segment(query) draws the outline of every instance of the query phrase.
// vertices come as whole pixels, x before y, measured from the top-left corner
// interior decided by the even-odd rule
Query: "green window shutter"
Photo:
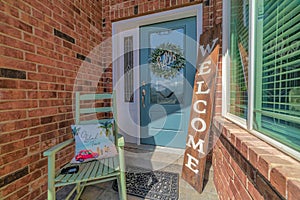
[[[259,13],[256,30],[256,34],[257,38],[256,43],[256,64],[255,72],[256,76],[255,89],[256,89],[254,116],[255,128],[259,131],[299,151],[300,151],[300,24],[300,4],[299,0],[291,0],[273,1],[265,0],[263,7],[258,9],[264,13]]]
[[[231,0],[231,16],[230,33],[231,37],[230,48],[230,102],[229,100],[230,105],[228,105],[230,113],[243,118],[247,119],[248,99],[248,51],[249,47],[248,43],[249,39],[249,0]]]

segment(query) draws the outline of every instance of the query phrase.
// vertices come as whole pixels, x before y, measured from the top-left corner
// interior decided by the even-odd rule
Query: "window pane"
[[[263,12],[259,13],[257,27],[257,37],[256,72],[256,85],[255,108],[254,112],[256,129],[285,144],[299,151],[300,151],[300,48],[300,6],[299,1],[294,0],[276,1],[265,0],[263,6]]]
[[[133,102],[134,97],[133,88],[133,37],[131,36],[129,37],[125,37],[124,40],[124,96],[125,102]]]
[[[246,119],[247,117],[248,98],[247,94],[248,90],[248,49],[249,49],[248,45],[249,19],[249,0],[231,0],[231,14],[230,35],[231,39],[230,46],[230,99],[229,112],[233,114]]]

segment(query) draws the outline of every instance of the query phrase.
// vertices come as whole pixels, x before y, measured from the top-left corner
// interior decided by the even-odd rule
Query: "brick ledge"
[[[253,135],[251,133],[232,122],[222,117],[218,116],[213,119],[213,128],[218,130],[220,137],[221,142],[226,144],[228,141],[227,147],[229,150],[229,157],[234,155],[234,149],[236,149],[243,158],[265,179],[270,185],[273,188],[283,197],[287,199],[296,199],[299,197],[300,185],[300,162],[294,159],[287,155],[265,142]]]

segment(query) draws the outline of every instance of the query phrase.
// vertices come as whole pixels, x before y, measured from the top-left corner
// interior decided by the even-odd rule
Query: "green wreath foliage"
[[[185,59],[180,47],[177,45],[170,43],[162,43],[162,44],[155,48],[150,55],[149,63],[150,61],[150,67],[154,75],[159,76],[159,77],[167,79],[171,79],[175,77],[179,74],[179,71],[185,67]],[[167,64],[162,66],[162,64],[158,61],[161,61],[161,56],[162,58],[163,54],[169,54],[173,56],[173,62]]]

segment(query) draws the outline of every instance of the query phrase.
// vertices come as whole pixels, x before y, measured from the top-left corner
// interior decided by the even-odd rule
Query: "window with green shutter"
[[[228,108],[230,113],[245,119],[247,118],[248,100],[248,62],[248,57],[249,47],[248,43],[249,39],[249,0],[231,0],[230,31],[230,93],[229,102]]]
[[[257,5],[256,37],[255,46],[255,84],[254,89],[255,93],[254,118],[254,128],[259,131],[280,142],[300,152],[300,4],[299,0],[282,0],[278,1],[264,0]]]

